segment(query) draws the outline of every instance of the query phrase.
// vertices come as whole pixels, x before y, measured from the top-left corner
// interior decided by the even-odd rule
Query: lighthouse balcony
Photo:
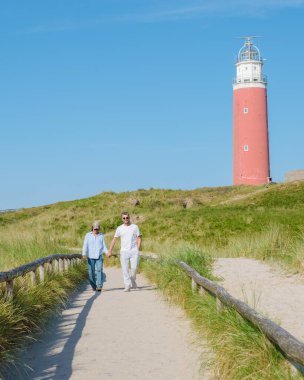
[[[264,76],[257,78],[259,77],[255,77],[247,78],[241,77],[233,78],[233,84],[250,83],[260,83],[267,84],[267,76],[262,75]]]

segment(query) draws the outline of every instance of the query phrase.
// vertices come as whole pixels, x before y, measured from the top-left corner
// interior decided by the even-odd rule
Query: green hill
[[[203,188],[189,191],[152,189],[121,193],[105,192],[89,198],[26,209],[0,215],[0,268],[3,270],[20,263],[55,252],[74,250],[81,247],[84,234],[88,231],[93,220],[98,218],[109,242],[115,228],[120,224],[120,212],[127,209],[131,214],[134,222],[139,223],[144,239],[144,251],[156,251],[182,244],[194,244],[204,248],[214,256],[246,256],[278,260],[300,271],[304,270],[303,256],[304,224],[304,181],[288,184],[278,184],[265,187],[231,187]]]

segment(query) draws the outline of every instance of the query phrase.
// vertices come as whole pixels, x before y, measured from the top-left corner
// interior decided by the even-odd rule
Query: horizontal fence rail
[[[179,265],[187,272],[188,276],[192,278],[192,289],[195,290],[200,287],[202,296],[207,291],[216,297],[219,310],[224,307],[224,305],[232,308],[238,312],[241,316],[249,321],[263,332],[271,342],[278,346],[287,357],[296,363],[304,367],[304,344],[297,339],[284,329],[275,323],[265,317],[245,303],[231,296],[224,288],[202,276],[186,263],[180,261]]]
[[[37,270],[39,267],[39,282],[44,283],[45,271],[46,268],[50,272],[62,272],[72,266],[79,264],[81,261],[82,256],[79,254],[56,254],[41,258],[8,271],[4,272],[0,272],[0,283],[6,282],[6,294],[8,298],[12,298],[14,294],[14,280],[21,276],[24,287],[26,287],[26,281],[25,277],[28,273],[30,274],[31,284],[34,285],[37,283]]]

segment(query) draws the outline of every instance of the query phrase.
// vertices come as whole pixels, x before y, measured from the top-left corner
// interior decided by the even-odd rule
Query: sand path
[[[122,292],[122,278],[120,270],[115,268],[105,268],[107,279],[102,293],[94,293],[88,285],[75,295],[68,306],[59,317],[54,319],[46,332],[25,353],[23,359],[33,370],[27,376],[23,373],[18,374],[11,372],[9,378],[16,379],[50,379],[54,380],[75,379],[104,379],[125,380],[134,379],[183,380],[206,379],[210,377],[207,370],[200,370],[202,349],[193,343],[194,339],[189,323],[180,310],[165,303],[156,289],[147,282],[143,276],[139,275],[138,283],[142,290],[126,293]]]
[[[300,340],[304,342],[304,277],[300,275],[288,275],[278,269],[271,268],[268,264],[251,259],[243,258],[225,258],[223,259],[218,259],[215,264],[214,273],[224,279],[219,283],[233,296],[244,301],[280,325]]]

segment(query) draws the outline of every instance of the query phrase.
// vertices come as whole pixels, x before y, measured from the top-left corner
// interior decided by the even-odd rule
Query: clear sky
[[[234,61],[242,42],[237,36],[258,35],[263,37],[256,41],[265,59],[264,73],[268,76],[268,92],[271,174],[275,181],[283,181],[285,171],[304,168],[303,142],[304,132],[303,92],[304,88],[304,0],[42,0],[0,0],[0,117],[1,139],[0,162],[0,209],[26,207],[89,196],[106,190],[121,191],[143,188],[175,188],[188,189],[207,186],[230,185],[232,181],[232,79],[235,73]]]

